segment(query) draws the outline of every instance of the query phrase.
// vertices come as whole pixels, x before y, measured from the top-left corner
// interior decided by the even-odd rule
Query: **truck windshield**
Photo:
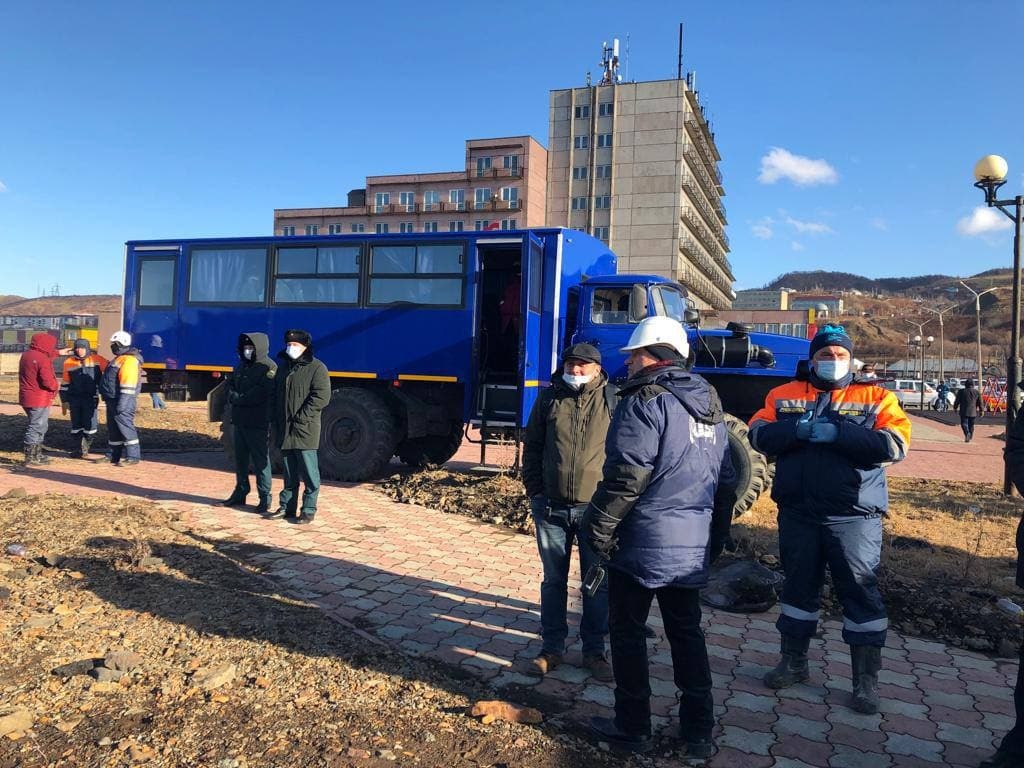
[[[682,296],[677,290],[663,286],[656,286],[652,289],[653,299],[653,303],[656,314],[670,317],[680,322],[684,322],[685,301]]]

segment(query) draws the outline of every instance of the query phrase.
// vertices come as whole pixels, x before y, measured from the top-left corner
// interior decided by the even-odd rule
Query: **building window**
[[[601,196],[596,196],[594,200],[594,209],[603,209],[610,208],[610,195],[605,195]]]
[[[319,235],[319,225],[305,225],[305,235],[309,236]]]
[[[351,224],[351,229],[350,227],[352,233],[361,233],[365,232],[365,224],[361,223],[357,223]]]
[[[503,168],[512,171],[517,171],[519,167],[519,155],[507,155],[503,156]]]
[[[401,222],[400,225],[400,233],[410,233],[414,232],[414,224],[411,222]]]
[[[448,223],[448,232],[460,232],[464,231],[464,222],[460,220],[450,220]]]
[[[456,210],[465,210],[465,189],[453,189],[449,191],[449,203],[454,206]]]
[[[594,227],[593,236],[607,243],[609,239],[609,227],[605,226]]]
[[[572,210],[587,210],[588,206],[588,199],[585,195],[581,197],[573,197],[572,199],[571,206]]]
[[[296,229],[295,226],[284,226],[281,230],[281,236],[295,236]]]
[[[614,105],[610,102],[608,103],[602,103],[598,105],[598,116],[609,116],[613,115],[613,111]]]
[[[574,109],[574,114],[575,118],[589,118],[591,113],[590,105],[577,105]]]
[[[517,220],[513,218],[511,219],[503,219],[501,222],[501,230],[513,230],[517,229]]]
[[[374,246],[371,251],[369,305],[385,305],[399,302],[428,305],[461,306],[463,302],[464,260],[464,246],[460,244],[421,244],[417,245],[402,245]]]
[[[440,201],[440,193],[435,190],[428,190],[423,193],[423,211],[435,210],[437,209]]]
[[[597,137],[597,148],[608,148],[612,147],[612,133],[607,133],[605,134],[599,134]]]
[[[503,187],[500,192],[502,201],[507,202],[509,210],[518,208],[519,197],[517,187]]]
[[[174,280],[176,263],[174,259],[164,258],[162,259],[140,259],[139,264],[139,287],[137,293],[138,307],[174,307]]]
[[[491,199],[491,190],[488,188],[479,188],[475,190],[475,208],[480,209],[485,208],[487,203],[489,203]]]
[[[589,148],[589,136],[576,136],[574,139],[574,149],[585,149]]]
[[[235,303],[262,304],[265,298],[267,253],[265,248],[196,249],[191,251],[189,270],[189,301],[197,303]]]
[[[491,169],[492,165],[491,157],[478,157],[476,160],[476,166],[477,176],[480,177],[488,175]]]
[[[609,164],[595,166],[595,178],[611,178],[612,172],[612,166]]]
[[[409,191],[399,192],[399,204],[405,207],[405,212],[414,212],[415,198],[414,192]]]
[[[436,233],[438,230],[438,224],[435,220],[435,222],[425,222],[423,225],[423,231],[430,233]]]
[[[385,206],[390,205],[390,192],[379,192],[375,194],[375,212],[380,213],[384,211]]]
[[[474,225],[476,231],[484,231],[490,229],[492,226],[492,222],[489,220],[475,220]]]
[[[594,290],[591,307],[591,322],[595,324],[629,324],[630,318],[631,288],[608,288]]]
[[[278,249],[275,273],[273,299],[275,304],[358,304],[360,245],[352,246],[285,248]]]
[[[328,234],[334,235],[337,234],[342,234],[343,230],[341,224],[329,224],[328,227]]]
[[[386,223],[379,223],[375,224],[375,234],[387,234],[389,231],[389,225]]]
[[[585,166],[575,166],[572,170],[572,178],[575,180],[584,180],[588,178],[588,168]]]

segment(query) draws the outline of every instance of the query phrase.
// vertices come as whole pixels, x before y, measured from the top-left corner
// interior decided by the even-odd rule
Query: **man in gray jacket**
[[[278,356],[279,363],[275,378],[273,414],[274,433],[283,457],[284,469],[284,486],[279,497],[279,508],[271,517],[283,517],[301,524],[311,523],[314,519],[320,483],[318,456],[321,428],[321,412],[331,399],[331,388],[328,370],[324,364],[313,356],[312,336],[306,331],[296,329],[285,332],[286,347]],[[297,509],[300,478],[304,485],[300,515]]]

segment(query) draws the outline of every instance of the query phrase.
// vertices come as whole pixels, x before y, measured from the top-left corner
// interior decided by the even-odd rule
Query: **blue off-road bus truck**
[[[768,464],[747,444],[745,423],[771,387],[794,376],[799,361],[807,358],[807,340],[748,332],[739,325],[717,330],[701,329],[683,286],[661,276],[616,274],[616,257],[606,244],[582,232],[558,227],[510,231],[135,241],[126,243],[124,324],[143,355],[151,387],[197,399],[208,398],[212,420],[225,418],[224,377],[234,365],[239,332],[264,332],[278,344],[287,328],[304,328],[313,335],[315,355],[328,366],[334,395],[322,415],[320,463],[324,477],[348,481],[372,480],[385,473],[393,455],[410,465],[442,464],[454,455],[472,425],[484,440],[517,438],[539,393],[559,367],[561,349],[583,340],[599,348],[612,381],[626,377],[625,356],[619,351],[638,322],[649,315],[668,315],[687,325],[695,369],[716,386],[729,417],[731,447],[744,489],[738,512],[751,505],[768,481]]]

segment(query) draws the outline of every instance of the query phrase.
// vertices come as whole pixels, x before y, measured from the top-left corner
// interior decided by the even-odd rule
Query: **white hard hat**
[[[627,344],[620,350],[626,352],[645,347],[660,345],[668,346],[674,349],[682,359],[689,355],[689,345],[685,329],[678,321],[666,316],[655,316],[646,318],[639,323],[633,332]]]
[[[110,343],[116,343],[126,347],[130,347],[132,342],[132,338],[130,334],[122,330],[119,330],[112,335],[110,339]]]

